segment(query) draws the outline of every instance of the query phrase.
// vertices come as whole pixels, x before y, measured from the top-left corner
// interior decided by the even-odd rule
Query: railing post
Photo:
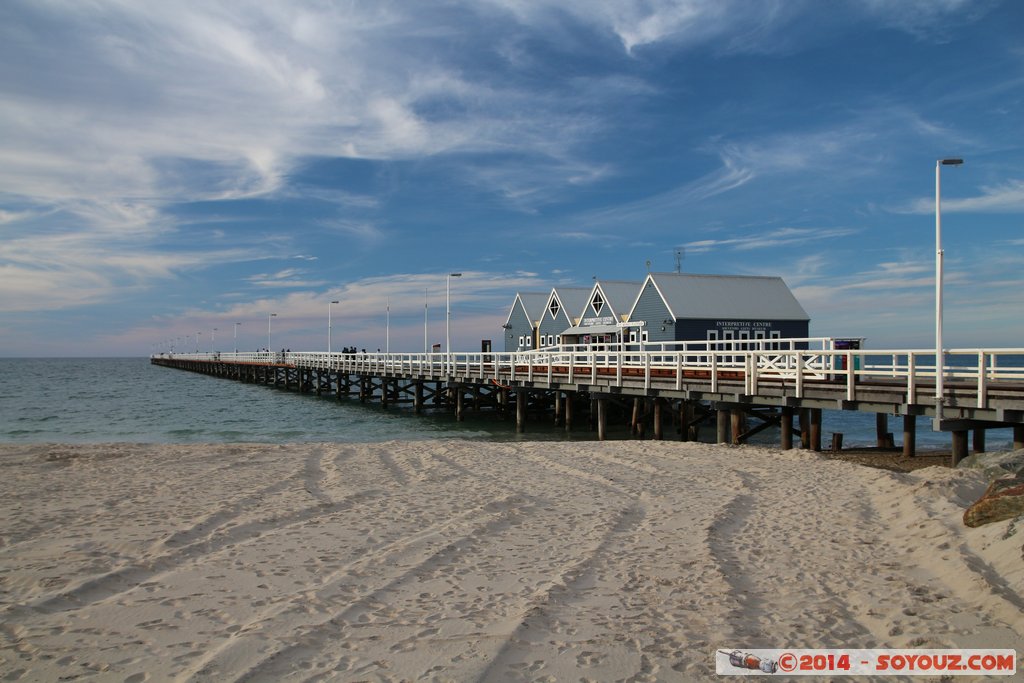
[[[856,386],[855,361],[854,356],[850,351],[846,355],[847,387],[847,401],[855,401],[855,384]]]
[[[911,351],[908,355],[907,382],[907,404],[912,406],[916,401],[916,354]]]
[[[983,351],[979,351],[978,355],[977,374],[978,372],[977,383],[977,408],[982,409],[987,408],[987,386],[986,355]]]
[[[683,355],[681,352],[677,352],[676,359],[676,390],[681,392],[683,383],[682,381],[683,375]]]
[[[651,354],[649,351],[644,353],[644,368],[645,384],[644,386],[646,392],[651,388]],[[621,386],[621,379],[620,384]]]
[[[795,368],[796,372],[796,385],[795,389],[797,398],[803,398],[803,358],[801,352],[798,350],[793,352],[794,354],[796,366]],[[803,427],[803,423],[801,420],[801,427]]]
[[[748,371],[747,375],[748,391],[748,395],[756,395],[758,392],[758,376],[759,356],[757,352],[748,352]]]
[[[710,352],[711,366],[711,389],[712,393],[716,393],[718,390],[718,372],[717,368],[718,354],[718,350],[716,349]]]

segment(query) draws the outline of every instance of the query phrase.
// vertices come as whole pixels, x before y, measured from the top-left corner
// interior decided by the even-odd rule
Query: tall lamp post
[[[215,353],[216,352],[215,347],[215,340],[216,332],[219,328],[212,328],[211,339],[211,353]]]
[[[268,318],[268,344],[267,348],[268,352],[272,352],[272,348],[271,323],[273,317],[277,317],[277,313],[269,313]]]
[[[936,414],[933,423],[933,431],[941,431],[944,403],[944,372],[945,358],[943,346],[943,260],[944,254],[941,237],[941,167],[963,165],[963,158],[945,158],[936,161],[935,176],[935,230],[936,252],[936,272],[935,281],[936,293],[935,297],[936,303],[935,359],[936,369],[936,388],[935,392]]]
[[[463,273],[449,273],[446,279],[446,354],[445,358],[446,362],[446,368],[450,364],[451,360],[450,329],[451,308],[450,305],[450,286],[451,278],[456,277],[461,277]]]
[[[233,322],[234,330],[234,350],[237,355],[238,352],[237,335],[238,327],[241,323],[239,322]]]
[[[332,353],[332,327],[331,308],[332,304],[337,304],[341,303],[337,300],[331,300],[328,304],[328,354]]]
[[[429,353],[428,340],[428,291],[425,287],[424,294],[424,354]]]

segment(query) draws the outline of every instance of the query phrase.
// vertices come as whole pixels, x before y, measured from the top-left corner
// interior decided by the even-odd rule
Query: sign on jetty
[[[903,417],[903,454],[914,455],[916,417],[931,416],[952,438],[952,465],[968,455],[968,435],[973,432],[973,450],[983,452],[985,429],[1012,428],[1015,448],[1024,448],[1024,349],[947,350],[939,384],[934,350],[839,350],[830,338],[731,342],[682,342],[642,346],[563,346],[518,353],[338,353],[296,352],[159,354],[151,357],[153,364],[308,393],[392,404],[410,403],[418,414],[428,405],[453,410],[458,420],[469,410],[515,411],[517,430],[526,429],[527,415],[542,411],[570,431],[581,411],[604,439],[610,410],[626,410],[633,430],[642,433],[650,423],[654,439],[664,438],[665,423],[671,423],[682,440],[694,438],[702,422],[713,421],[719,443],[739,443],[768,427],[779,426],[781,448],[790,449],[797,433],[803,447],[821,451],[821,418],[823,409],[875,413],[879,446],[892,446],[887,416]],[[936,396],[936,385],[942,386],[942,396]]]

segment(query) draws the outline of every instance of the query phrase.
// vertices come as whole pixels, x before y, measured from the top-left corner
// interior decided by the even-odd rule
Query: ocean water
[[[513,421],[486,412],[460,423],[450,414],[431,411],[417,417],[408,406],[383,408],[377,403],[360,404],[357,400],[337,400],[151,365],[147,358],[55,359],[0,359],[0,442],[40,443],[45,442],[80,443],[127,442],[166,443],[243,442],[365,442],[453,438],[477,439],[489,441],[528,440],[592,440],[597,436],[582,422],[569,435],[546,420],[530,419],[525,435],[515,434]],[[833,431],[844,433],[844,447],[875,445],[875,419],[874,414],[834,411],[823,412],[822,442],[827,444]],[[949,449],[950,435],[931,432],[931,419],[918,418],[917,437],[919,450]],[[1011,429],[988,431],[987,450],[1007,449],[1012,443]],[[751,439],[753,444],[778,445],[778,429],[768,429]],[[903,418],[890,416],[889,429],[900,443]],[[609,428],[610,438],[629,438],[628,430],[622,425]],[[714,425],[702,427],[702,440],[714,439]]]

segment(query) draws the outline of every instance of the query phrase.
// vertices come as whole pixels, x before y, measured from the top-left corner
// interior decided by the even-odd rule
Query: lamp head
[[[962,158],[947,158],[940,160],[941,165],[961,165],[964,163]]]

